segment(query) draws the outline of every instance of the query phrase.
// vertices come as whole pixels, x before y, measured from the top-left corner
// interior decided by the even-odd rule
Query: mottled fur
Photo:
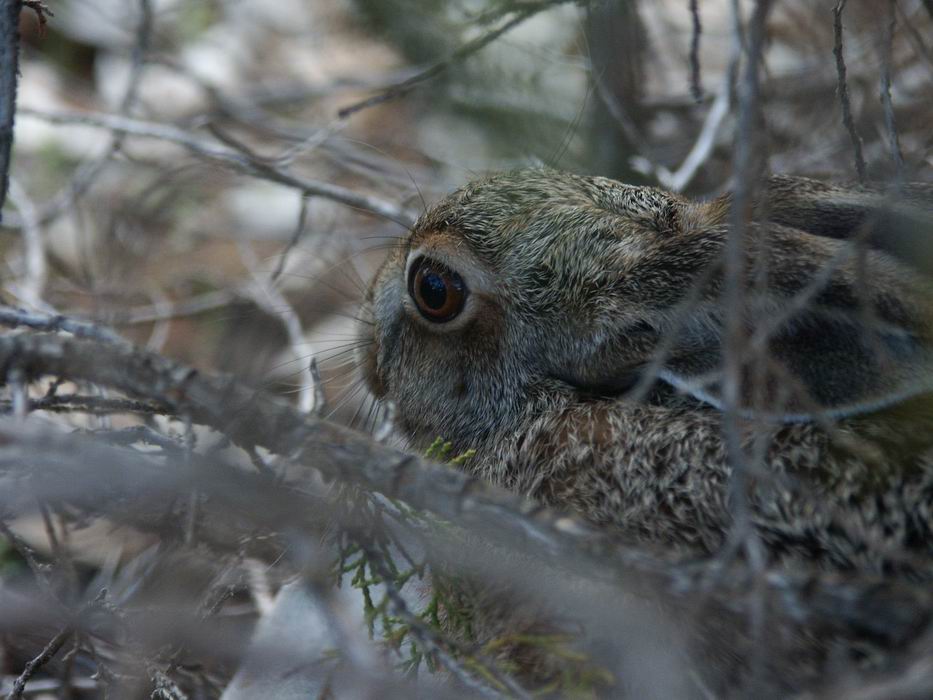
[[[734,506],[729,500],[733,469],[725,448],[719,376],[726,311],[721,307],[722,253],[728,234],[729,195],[700,204],[663,191],[541,169],[502,173],[468,184],[428,210],[374,278],[365,307],[363,371],[375,395],[395,401],[399,428],[414,449],[422,449],[439,436],[453,443],[453,452],[478,451],[465,466],[477,475],[542,502],[571,510],[627,539],[691,557],[719,552],[732,531]],[[911,246],[933,231],[927,188],[912,185],[897,205],[879,191],[831,186],[800,178],[775,177],[765,182],[746,231],[746,332],[755,341],[746,348],[739,428],[750,471],[749,502],[752,522],[771,562],[928,579],[933,572],[933,416],[933,318],[923,260]],[[461,316],[433,325],[415,310],[406,286],[407,266],[420,255],[458,271],[471,291]],[[484,640],[535,624],[534,618],[488,612],[515,608],[508,594],[476,592]],[[698,654],[720,679],[732,676],[743,655],[730,645],[731,633],[699,635]],[[503,647],[529,676],[540,680],[558,673],[546,658]],[[787,678],[776,660],[772,680],[778,688],[800,687],[805,677]],[[806,634],[789,644],[819,669]],[[660,377],[635,400],[632,390],[652,367]],[[657,367],[651,364],[662,346],[668,351]]]
[[[568,508],[632,538],[708,552],[720,547],[732,521],[727,496],[731,469],[723,443],[718,382],[697,383],[720,365],[724,313],[719,303],[721,271],[715,268],[727,236],[728,197],[699,204],[659,190],[540,169],[499,174],[467,185],[428,211],[377,275],[370,294],[375,342],[365,360],[370,387],[397,404],[400,428],[417,449],[441,435],[458,450],[477,449],[468,467],[485,478],[548,503]],[[880,452],[876,443],[901,429],[886,408],[931,389],[929,284],[917,271],[873,247],[860,258],[848,242],[864,226],[871,240],[884,240],[888,219],[878,214],[883,195],[865,190],[832,187],[810,180],[781,177],[770,179],[748,230],[749,331],[753,336],[821,275],[826,275],[803,309],[773,330],[764,375],[756,375],[760,356],[749,357],[741,409],[744,416],[765,415],[772,420],[764,435],[746,420],[745,445],[766,444],[752,495],[756,522],[771,551],[835,566],[899,567],[911,551],[929,553],[932,472],[923,438],[908,455]],[[405,285],[405,264],[417,250],[462,274],[472,292],[461,319],[433,325],[412,312]],[[676,336],[660,374],[662,380],[640,404],[625,396],[668,333]],[[908,434],[928,433],[932,421],[926,400],[913,399]],[[709,281],[686,316],[679,308],[698,275],[710,269]],[[918,205],[923,188],[914,188],[911,202],[897,207],[904,217],[921,224],[928,213]],[[816,417],[843,417],[830,433]],[[871,317],[859,308],[862,299],[870,300]]]

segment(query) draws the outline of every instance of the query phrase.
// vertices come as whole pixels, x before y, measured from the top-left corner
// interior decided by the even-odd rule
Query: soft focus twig
[[[112,312],[108,311],[101,314],[99,321],[118,326],[154,323],[201,314],[232,305],[246,296],[245,291],[238,291],[234,289],[224,289],[204,293],[166,305],[161,302],[146,306],[123,308]]]
[[[479,535],[547,561],[555,561],[595,580],[618,581],[623,571],[633,586],[640,575],[656,581],[655,591],[671,590],[690,596],[691,567],[676,567],[648,552],[618,546],[611,537],[561,513],[529,504],[520,496],[485,485],[463,473],[375,443],[371,438],[297,411],[286,404],[224,378],[209,377],[155,355],[126,347],[51,335],[0,336],[0,373],[16,365],[29,375],[48,374],[93,382],[139,396],[182,406],[194,420],[224,431],[242,444],[258,444],[346,483],[354,483],[469,528]],[[92,465],[113,484],[152,497],[183,487],[189,492],[194,483],[233,512],[250,512],[255,520],[279,528],[327,516],[322,502],[277,486],[264,476],[223,472],[204,464],[189,474],[150,464],[139,455],[137,471],[146,484],[114,479],[132,465],[103,452],[103,445],[86,444],[78,451],[69,440],[45,435],[34,439],[45,448],[34,453],[38,464],[54,458],[57,449],[76,463],[56,462],[71,473]],[[766,579],[778,605],[802,617],[831,614],[836,625],[855,619],[869,630],[903,623],[879,616],[879,608],[860,610],[857,595],[843,583],[814,588],[811,579],[777,571]],[[99,504],[97,483],[63,476],[48,483],[46,497],[55,499],[82,492]],[[904,623],[915,626],[922,611],[918,607]],[[11,434],[0,430],[0,443]],[[21,440],[29,435],[18,428]]]
[[[703,94],[699,53],[702,28],[698,0],[690,0],[689,5],[692,21],[692,29],[690,49],[690,66],[691,70],[690,79],[690,84],[691,92],[695,100],[700,101]]]
[[[248,154],[229,148],[221,148],[210,142],[175,127],[113,115],[86,113],[47,113],[25,108],[20,110],[21,114],[37,117],[52,123],[73,124],[84,124],[134,136],[164,140],[183,146],[197,156],[261,179],[265,179],[294,188],[302,192],[333,200],[350,207],[386,218],[407,227],[413,223],[416,217],[411,211],[381,199],[359,193],[351,189],[294,174],[253,158]]]
[[[499,26],[464,44],[445,59],[407,79],[388,88],[376,95],[343,108],[338,111],[339,118],[345,118],[365,109],[403,96],[421,84],[442,74],[453,66],[461,62],[480,51],[504,34],[539,13],[557,5],[579,0],[541,0],[520,5],[513,15]]]
[[[0,224],[3,220],[2,209],[6,201],[9,180],[10,162],[12,150],[14,117],[15,113],[18,75],[19,35],[18,23],[21,5],[19,0],[0,0]]]
[[[91,415],[126,414],[171,414],[172,410],[168,407],[154,402],[128,399],[108,398],[97,396],[73,395],[56,395],[34,399],[29,399],[26,404],[29,412],[38,410],[62,413],[83,413]],[[12,401],[0,400],[0,414],[13,411]]]
[[[311,465],[331,476],[365,484],[370,488],[449,518],[483,522],[506,518],[497,527],[504,536],[538,538],[559,547],[558,541],[545,534],[552,525],[559,531],[573,531],[600,540],[596,532],[575,522],[562,520],[558,514],[539,510],[530,521],[520,517],[507,526],[508,512],[522,513],[524,499],[481,484],[465,474],[445,467],[433,467],[419,458],[373,443],[369,438],[332,423],[299,413],[288,405],[243,386],[229,378],[212,378],[159,356],[122,345],[111,345],[45,334],[0,337],[0,374],[17,366],[29,376],[50,375],[67,377],[73,381],[88,381],[145,399],[168,403],[180,414],[188,411],[195,421],[214,427],[244,445],[259,445],[299,461],[306,458]],[[424,496],[432,491],[440,500]]]
[[[254,284],[252,298],[260,307],[265,309],[274,317],[281,319],[286,331],[294,359],[300,366],[298,373],[300,383],[298,395],[298,406],[301,411],[310,412],[315,406],[316,387],[309,360],[313,353],[304,337],[304,332],[299,315],[281,292],[276,287],[272,277],[260,268],[259,261],[247,242],[240,240],[237,245],[241,259],[253,278]]]
[[[13,328],[26,327],[36,330],[57,332],[61,331],[73,334],[78,337],[91,338],[110,343],[126,344],[125,340],[115,332],[103,326],[88,322],[81,321],[62,315],[25,311],[4,306],[0,306],[0,326],[5,326]]]
[[[49,17],[54,17],[54,14],[44,0],[21,0],[22,6],[28,8],[34,12],[39,23],[40,33],[44,32],[47,25]]]
[[[888,142],[892,161],[895,167],[895,176],[898,186],[903,185],[904,173],[904,163],[899,141],[891,93],[893,50],[894,33],[896,26],[896,0],[887,0],[887,16],[882,24],[880,43],[881,64],[880,95],[884,117],[884,127]]]
[[[20,214],[22,222],[21,227],[25,252],[25,261],[24,280],[19,291],[19,297],[34,308],[40,308],[44,306],[42,298],[48,275],[46,255],[42,234],[34,204],[28,194],[15,178],[11,177],[9,185],[9,196]]]
[[[75,202],[94,184],[112,158],[122,148],[123,136],[119,133],[113,133],[109,143],[100,155],[79,166],[68,183],[51,199],[37,208],[37,225],[46,225],[70,209]],[[127,84],[120,102],[120,114],[128,115],[137,101],[141,81],[145,70],[154,27],[154,18],[151,0],[139,0],[139,18],[134,39],[132,54],[132,66]],[[7,225],[24,226],[24,221],[19,217]],[[45,6],[43,2],[33,4]]]
[[[833,10],[834,45],[833,49],[837,73],[837,92],[839,96],[842,112],[843,123],[848,133],[853,147],[855,164],[859,182],[864,183],[867,177],[866,172],[866,167],[862,151],[862,141],[856,130],[851,111],[851,103],[848,90],[847,71],[843,51],[843,34],[842,15],[848,0],[839,0]]]
[[[270,277],[270,283],[276,283],[286,267],[288,257],[291,252],[299,243],[306,230],[310,208],[310,196],[306,193],[302,193],[299,213],[294,231],[291,238],[283,251],[280,255],[277,264]]]
[[[7,696],[7,700],[19,700],[24,692],[26,684],[36,671],[45,665],[59,652],[62,647],[72,636],[75,632],[70,627],[66,627],[53,637],[38,655],[26,664],[22,672],[16,680],[11,691]]]
[[[730,504],[733,521],[728,541],[722,551],[726,558],[739,551],[745,552],[754,572],[762,572],[764,565],[764,556],[759,536],[752,525],[748,491],[751,470],[756,466],[751,464],[742,443],[740,423],[740,409],[743,386],[742,368],[747,344],[746,268],[748,223],[756,186],[761,176],[760,165],[761,138],[756,138],[756,127],[761,123],[759,74],[768,16],[772,6],[771,0],[757,0],[750,22],[745,72],[738,87],[738,111],[733,161],[735,186],[729,220],[729,230],[724,252],[724,272],[722,300],[725,315],[723,353],[723,411],[722,428],[727,457],[732,467],[729,486]],[[761,597],[755,596],[749,620],[753,639],[760,640],[763,629]],[[741,29],[738,4],[733,3],[737,34]],[[753,667],[757,668],[763,657],[757,651],[752,658]]]

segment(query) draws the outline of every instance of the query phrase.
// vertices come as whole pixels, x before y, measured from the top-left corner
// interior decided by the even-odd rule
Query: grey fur
[[[727,235],[728,196],[701,204],[660,190],[536,168],[493,175],[454,192],[423,215],[403,245],[389,257],[372,284],[365,309],[375,324],[360,327],[374,342],[360,358],[373,393],[397,403],[399,428],[418,450],[440,436],[453,442],[455,451],[478,450],[467,466],[480,476],[538,500],[573,510],[632,539],[703,555],[721,548],[732,523],[728,486],[732,469],[724,448],[717,381],[723,316],[716,265]],[[750,356],[743,373],[742,435],[749,453],[764,444],[750,496],[754,524],[773,559],[928,576],[933,536],[932,412],[926,395],[933,387],[933,317],[930,312],[930,285],[923,273],[895,257],[904,249],[887,243],[907,227],[933,234],[922,186],[891,210],[880,192],[832,187],[804,179],[772,178],[748,228],[749,335],[772,323],[772,336],[760,345],[768,362]],[[437,259],[462,275],[471,291],[462,316],[446,324],[430,324],[413,311],[404,276],[412,252]],[[669,355],[657,366],[659,379],[639,402],[631,395],[663,342],[672,340]],[[802,309],[775,322],[822,275],[823,280]],[[696,277],[709,277],[687,313],[680,311]],[[862,253],[848,240],[861,237],[872,247]]]

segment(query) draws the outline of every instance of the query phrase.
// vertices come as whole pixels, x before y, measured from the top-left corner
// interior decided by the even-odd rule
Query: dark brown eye
[[[414,263],[409,273],[408,290],[418,309],[425,318],[433,322],[442,323],[452,320],[462,311],[467,294],[467,288],[459,274],[439,264],[422,258]]]

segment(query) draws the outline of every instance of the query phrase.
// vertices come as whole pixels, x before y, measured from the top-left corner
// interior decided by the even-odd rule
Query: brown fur
[[[544,170],[522,170],[478,180],[452,194],[421,216],[405,246],[390,257],[373,281],[366,309],[374,324],[362,331],[375,341],[362,363],[373,392],[398,406],[398,426],[416,450],[441,436],[457,451],[478,450],[466,467],[483,478],[548,504],[570,509],[628,539],[665,547],[687,556],[716,554],[734,525],[730,489],[734,469],[724,444],[721,384],[699,380],[720,370],[726,309],[720,304],[729,197],[701,204],[656,189]],[[751,338],[787,313],[744,364],[739,429],[749,471],[752,523],[772,562],[927,579],[933,574],[933,405],[933,327],[928,279],[900,258],[902,238],[933,234],[922,185],[894,206],[879,192],[777,176],[767,182],[746,233],[748,310],[745,330]],[[405,264],[418,249],[462,275],[471,292],[462,315],[446,324],[432,324],[419,317],[406,293]],[[666,342],[661,374],[640,402],[630,395]],[[697,277],[708,276],[689,309],[682,310]],[[786,310],[815,285],[796,312]],[[849,243],[863,238],[868,249]]]

